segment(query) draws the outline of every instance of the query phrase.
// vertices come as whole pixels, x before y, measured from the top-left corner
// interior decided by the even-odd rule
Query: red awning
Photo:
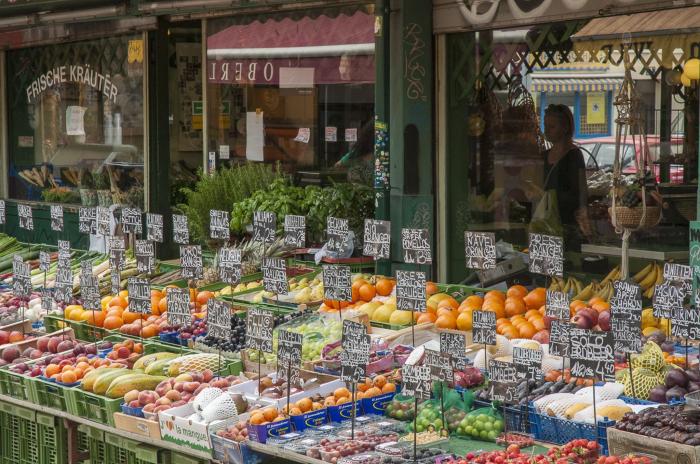
[[[207,38],[208,81],[216,83],[248,83],[281,84],[279,77],[281,68],[313,68],[313,84],[323,84],[349,82],[374,82],[374,17],[359,10],[351,15],[304,17],[298,20],[287,18],[281,20],[255,21],[249,24],[231,26]]]

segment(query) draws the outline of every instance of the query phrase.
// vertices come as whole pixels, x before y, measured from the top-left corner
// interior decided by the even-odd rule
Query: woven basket
[[[643,209],[641,206],[632,208],[619,206],[615,208],[617,224],[618,227],[632,229],[653,227],[658,224],[661,218],[661,208],[657,206],[646,206],[646,215],[643,223],[639,224],[642,219]],[[611,219],[613,214],[612,207],[608,209]]]

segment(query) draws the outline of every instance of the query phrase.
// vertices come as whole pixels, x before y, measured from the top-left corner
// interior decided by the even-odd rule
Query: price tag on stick
[[[125,268],[125,242],[123,236],[108,236],[109,265],[110,269],[113,274],[117,274]]]
[[[595,379],[605,381],[615,381],[614,355],[612,333],[582,329],[576,327],[572,327],[569,332],[571,344],[570,351],[571,375],[577,377]]]
[[[563,237],[533,233],[529,233],[529,272],[543,275],[563,277]]]
[[[407,396],[412,396],[419,400],[428,399],[431,397],[432,385],[430,369],[428,366],[418,366],[405,364],[402,368],[402,380],[403,386],[402,391],[402,395]]]
[[[52,310],[54,305],[53,292],[53,288],[43,287],[41,297],[41,307],[42,311],[47,311],[47,312]]]
[[[289,385],[300,386],[300,369],[302,357],[302,344],[303,336],[301,333],[297,333],[282,329],[278,334],[278,346],[277,351],[278,367],[277,372],[278,378],[288,381]]]
[[[508,404],[512,404],[517,403],[518,397],[516,393],[518,378],[516,367],[513,363],[504,362],[491,359],[488,366],[488,374],[492,386],[491,397],[492,401],[499,401]]]
[[[94,235],[97,229],[96,215],[96,211],[94,207],[80,207],[79,210],[79,225],[78,223],[80,233]]]
[[[149,279],[144,278],[130,277],[127,282],[127,287],[129,295],[129,302],[128,307],[131,312],[142,314],[147,314],[151,312],[151,291]]]
[[[402,229],[401,233],[402,241],[403,259],[404,263],[424,265],[425,264],[432,264],[432,254],[428,229]]]
[[[71,267],[69,262],[59,260],[56,273],[54,288],[54,297],[56,301],[68,304],[71,302],[73,293],[73,285],[74,279]]]
[[[426,348],[423,364],[430,367],[431,377],[432,381],[445,382],[449,384],[454,384],[454,372],[449,354],[427,349]]]
[[[494,233],[465,231],[464,235],[465,245],[465,257],[466,267],[469,269],[486,270],[495,268],[497,259]]]
[[[329,217],[327,219],[327,226],[326,230],[327,234],[327,241],[326,246],[329,252],[343,252],[349,245],[349,223],[348,219]]]
[[[306,246],[306,216],[290,215],[286,215],[284,222],[284,243],[286,247],[303,248]]]
[[[230,340],[231,336],[231,320],[232,314],[230,304],[215,298],[210,298],[207,303],[207,336],[215,337],[226,340]]]
[[[6,205],[5,200],[0,200],[0,224],[4,225],[5,223],[6,225]]]
[[[349,266],[339,265],[323,265],[323,273],[324,299],[329,300],[348,302],[352,301],[352,278]]]
[[[210,222],[209,226],[210,230],[210,239],[229,241],[230,237],[230,227],[229,212],[220,210],[210,210]]]
[[[58,240],[57,244],[58,250],[58,259],[57,257],[58,264],[62,264],[70,266],[71,251],[70,250],[70,242],[66,240]]]
[[[642,291],[640,286],[633,282],[617,280],[613,282],[614,291],[613,296],[610,300],[610,321],[608,321],[613,334],[615,352],[632,353],[637,353],[641,351],[642,345],[641,320],[642,306]],[[601,328],[605,328],[604,316],[601,312],[598,323]],[[681,327],[683,324],[672,324],[672,327]]]
[[[269,244],[274,243],[276,232],[276,216],[274,213],[266,211],[254,211],[253,218],[253,241],[258,243]]]
[[[236,285],[240,283],[242,271],[242,263],[241,250],[228,247],[222,247],[218,253],[218,270],[220,279],[225,283],[229,285]]]
[[[151,274],[155,268],[155,248],[154,243],[147,240],[136,239],[135,242],[135,249],[134,253],[136,258],[137,272]]]
[[[96,214],[96,233],[101,236],[106,237],[110,235],[110,212],[108,208],[99,206],[95,208]]]
[[[570,317],[570,299],[568,294],[563,292],[546,290],[545,309],[545,314],[549,317],[553,319],[568,320]]]
[[[396,276],[397,280],[396,293],[397,309],[402,310],[425,312],[427,310],[426,289],[426,276],[424,272],[412,271],[408,271],[396,270]]]
[[[46,272],[49,270],[51,260],[50,255],[48,252],[44,251],[40,251],[39,256],[39,268],[41,271]]]
[[[289,292],[289,286],[287,278],[286,265],[285,260],[281,258],[263,258],[262,263],[263,283],[265,291],[271,292],[280,295],[287,295]]]
[[[188,219],[186,215],[182,215],[172,214],[173,228],[173,241],[178,244],[183,245],[189,245],[189,234]]]
[[[124,233],[142,234],[142,212],[139,208],[127,207],[123,207],[121,214],[121,222]]]
[[[356,383],[362,381],[366,376],[366,367],[369,361],[369,355],[371,344],[371,337],[367,334],[367,330],[364,324],[344,319],[342,331],[341,346],[343,350],[341,354],[341,380],[352,383]]]
[[[159,243],[163,243],[163,216],[160,214],[150,213],[146,213],[146,230],[147,240]]]
[[[62,232],[64,228],[64,218],[63,209],[62,205],[50,205],[50,212],[51,230],[57,232]]]
[[[34,230],[33,218],[32,209],[30,205],[24,204],[17,204],[17,210],[19,221],[19,227],[26,230],[30,231]]]
[[[541,349],[532,349],[517,347],[513,347],[513,363],[515,366],[518,379],[522,380],[523,379],[539,381],[543,378],[542,365],[542,360],[543,354]]]
[[[549,352],[551,356],[569,357],[569,332],[572,325],[566,320],[551,320],[550,335]]]
[[[12,278],[13,286],[13,293],[18,296],[23,297],[28,297],[32,291],[32,287],[30,274],[31,272],[30,265],[22,260],[21,256],[17,254],[13,256],[13,261],[12,265],[13,269],[13,274]]]
[[[691,290],[683,282],[677,281],[667,280],[657,285],[656,284],[652,304],[654,317],[670,319],[674,311],[684,306],[686,298],[690,295]]]
[[[391,228],[391,222],[387,221],[372,219],[365,219],[364,228],[363,255],[373,257],[376,259],[390,259]]]
[[[246,333],[247,347],[267,353],[273,353],[272,341],[273,337],[274,319],[272,312],[257,307],[249,308],[246,320]]]
[[[450,355],[453,369],[462,370],[467,366],[466,351],[466,337],[464,333],[444,332],[440,332],[440,352],[445,353]]]
[[[173,287],[167,289],[167,311],[166,316],[168,324],[176,326],[179,325],[184,326],[190,324],[192,317],[190,309],[190,292],[188,288],[171,288]]]
[[[491,311],[473,311],[473,325],[472,329],[473,335],[473,344],[492,345],[496,345],[496,313]]]
[[[203,274],[203,267],[201,249],[201,245],[182,245],[180,248],[180,256],[181,274],[182,278],[187,280],[194,279],[201,279]]]

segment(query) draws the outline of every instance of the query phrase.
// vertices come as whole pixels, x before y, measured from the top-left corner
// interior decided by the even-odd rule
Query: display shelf
[[[94,429],[98,429],[106,432],[115,433],[122,437],[159,448],[164,449],[168,449],[172,451],[201,459],[211,460],[212,459],[210,454],[162,440],[157,440],[133,433],[96,422],[61,411],[20,400],[4,395],[0,395],[0,402],[10,403],[40,412],[63,418],[76,423],[86,425]]]
[[[665,261],[671,260],[687,262],[689,258],[689,252],[687,249],[683,250],[652,250],[629,248],[629,258],[638,258],[650,260]],[[621,246],[607,245],[581,244],[581,250],[583,254],[594,254],[606,256],[621,256]]]

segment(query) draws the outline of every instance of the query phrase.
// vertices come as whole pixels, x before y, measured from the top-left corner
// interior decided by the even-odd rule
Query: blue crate
[[[529,407],[526,405],[509,405],[505,407],[505,420],[506,430],[509,432],[516,432],[530,434],[531,422],[529,418]],[[473,403],[473,409],[477,409],[487,407],[491,407],[493,403],[483,400],[475,399]],[[499,413],[503,414],[504,410],[502,406],[501,406],[496,409]]]

